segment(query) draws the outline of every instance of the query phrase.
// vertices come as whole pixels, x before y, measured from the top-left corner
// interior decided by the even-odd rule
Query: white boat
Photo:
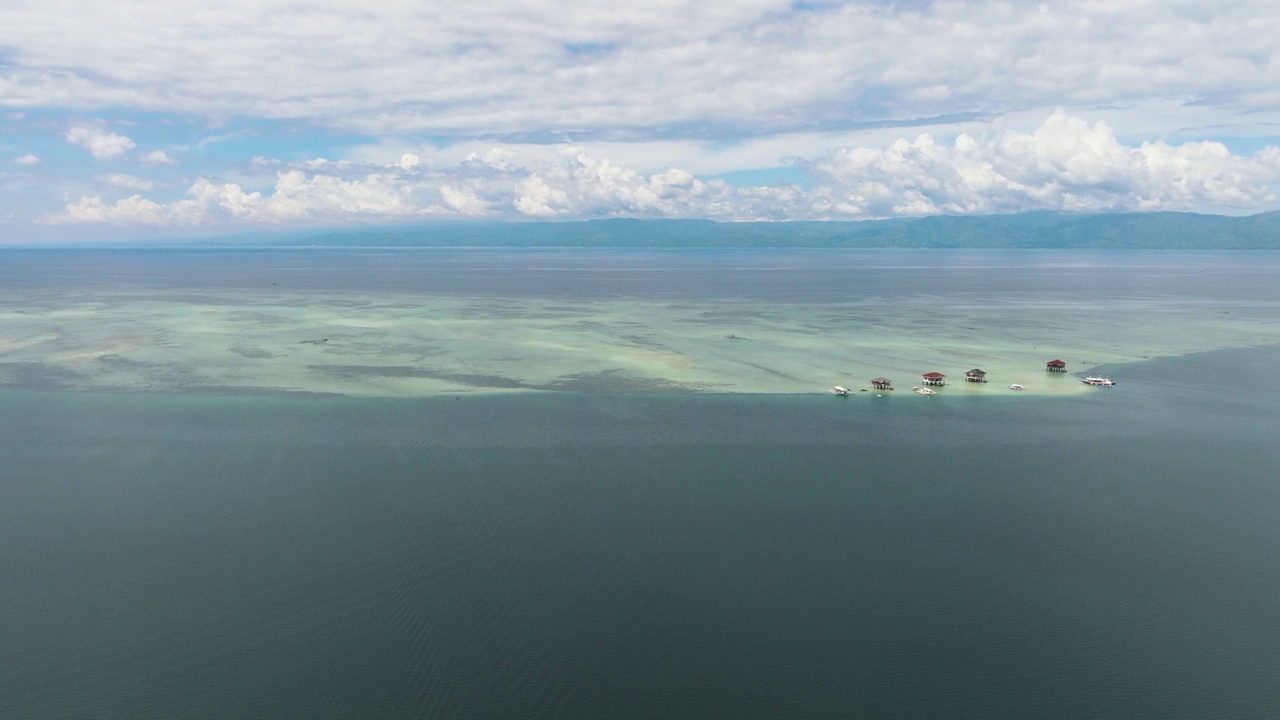
[[[837,385],[828,390],[829,394],[840,396],[848,396],[851,392],[849,389],[842,386]]]
[[[1020,384],[1010,384],[1009,389],[1019,391],[1024,390],[1024,386]]]
[[[1083,383],[1094,386],[1103,386],[1108,387],[1113,386],[1117,383],[1109,379],[1096,377],[1087,377],[1082,380]]]
[[[925,387],[913,387],[912,389],[916,394],[928,396],[937,395],[936,391]]]

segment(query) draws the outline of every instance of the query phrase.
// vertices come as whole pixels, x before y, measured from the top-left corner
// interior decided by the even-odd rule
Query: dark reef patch
[[[86,380],[84,375],[68,369],[39,362],[21,361],[0,363],[0,386],[19,389],[38,390],[58,390],[67,389],[83,385]]]

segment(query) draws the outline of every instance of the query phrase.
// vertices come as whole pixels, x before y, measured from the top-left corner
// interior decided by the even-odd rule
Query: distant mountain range
[[[1280,249],[1280,211],[1241,217],[1166,212],[1092,215],[1041,212],[1009,215],[969,216],[937,216],[869,221],[738,222],[723,223],[706,220],[652,220],[612,219],[575,222],[447,223],[280,234],[262,233],[206,239],[201,244],[240,246],[460,247],[465,246],[522,247],[736,248],[767,247],[927,248],[1126,249]]]

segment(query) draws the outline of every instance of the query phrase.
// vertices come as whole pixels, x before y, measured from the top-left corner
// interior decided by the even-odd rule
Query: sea
[[[1064,396],[990,392],[957,396],[689,391],[665,386],[371,396],[197,387],[144,390],[54,382],[25,359],[0,391],[0,718],[14,718],[1141,718],[1272,719],[1280,717],[1280,348],[1261,330],[1256,341],[1100,366],[1117,385]],[[14,298],[83,292],[251,292],[281,276],[312,291],[356,288],[365,295],[429,292],[568,302],[605,296],[688,301],[838,302],[850,296],[919,296],[948,307],[1036,292],[1177,303],[1266,321],[1280,319],[1275,254],[838,251],[289,251],[2,250],[0,345],[32,327]],[[849,267],[873,266],[864,286],[848,281]],[[49,328],[71,320],[43,306]],[[1080,325],[1109,321],[1095,309]]]

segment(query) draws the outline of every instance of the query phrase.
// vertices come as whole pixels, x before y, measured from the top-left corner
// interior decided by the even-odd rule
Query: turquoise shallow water
[[[1270,383],[1280,350],[1262,348],[1208,353],[1110,368],[1118,387],[1068,398],[875,397],[578,394],[556,393],[401,400],[6,391],[0,394],[0,681],[0,718],[123,717],[133,718],[578,717],[1272,718],[1280,704],[1280,583],[1277,389]]]
[[[1021,384],[1027,395],[1070,394],[1084,388],[1043,370],[1056,357],[1080,375],[1108,365],[1221,349],[1280,345],[1280,300],[1272,280],[1280,271],[1280,255],[1236,253],[818,251],[388,250],[82,250],[0,251],[0,388],[108,392],[322,393],[366,397],[404,397],[533,391],[819,393],[836,384],[868,390],[872,378],[887,377],[906,390],[926,372],[942,372],[955,380],[974,367],[988,372],[989,385],[952,383],[947,394],[1006,394],[1009,383]]]

